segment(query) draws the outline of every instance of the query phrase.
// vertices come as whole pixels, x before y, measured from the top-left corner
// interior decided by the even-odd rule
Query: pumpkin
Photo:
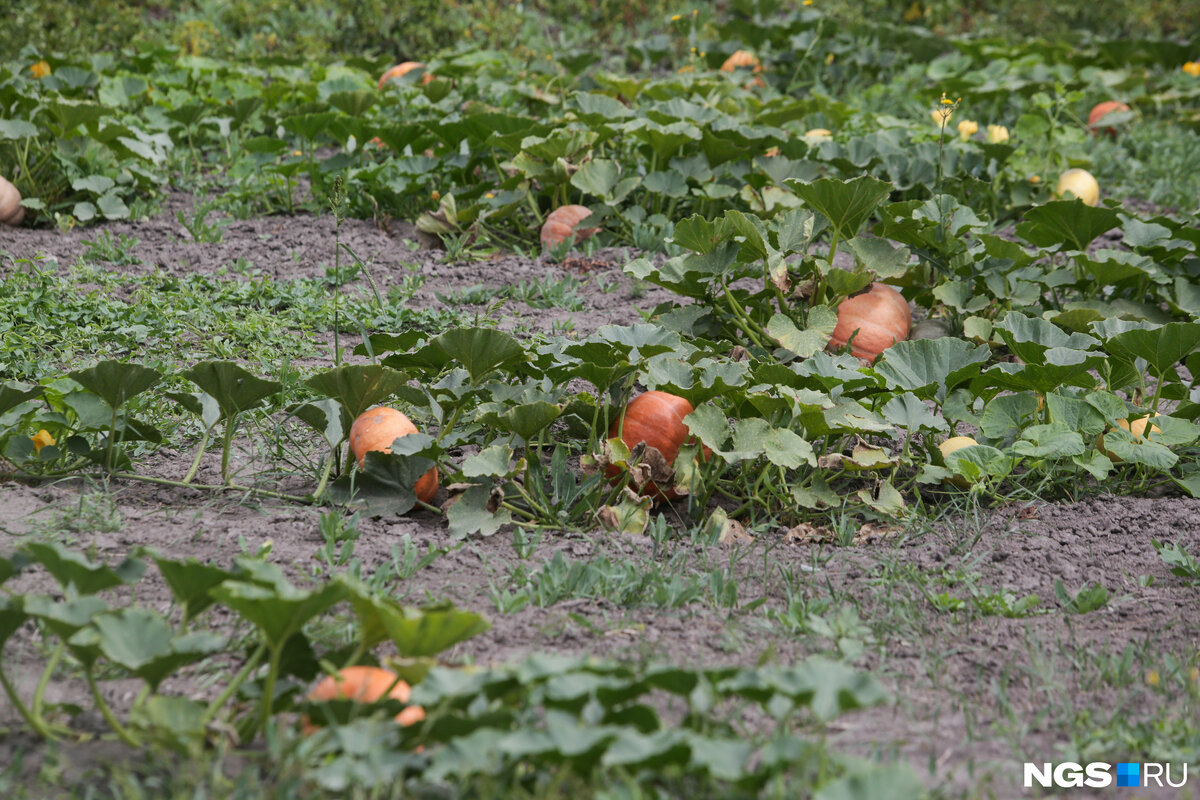
[[[592,212],[588,207],[580,205],[566,205],[558,208],[551,212],[546,219],[540,233],[541,242],[544,249],[550,249],[556,247],[569,238],[576,242],[588,238],[598,232],[599,228],[577,229],[577,225],[583,220],[590,216]]]
[[[365,666],[352,666],[341,670],[336,676],[326,676],[309,692],[308,699],[314,702],[325,702],[345,699],[370,704],[385,699],[390,699],[407,704],[411,696],[411,687],[391,671],[377,667]],[[410,705],[396,715],[395,721],[402,726],[408,726],[424,720],[426,715],[423,706]],[[304,721],[304,733],[309,734],[318,728],[306,717]]]
[[[390,452],[391,445],[398,438],[418,432],[417,428],[405,414],[393,408],[381,406],[369,410],[360,415],[352,424],[349,435],[350,447],[361,469],[368,451]],[[419,500],[425,503],[431,503],[438,490],[438,475],[436,467],[427,471],[417,482],[414,488],[414,492]]]
[[[22,223],[25,213],[24,207],[20,205],[22,199],[19,191],[13,184],[3,177],[0,177],[0,224],[16,227]]]
[[[1138,444],[1148,440],[1154,433],[1161,433],[1161,429],[1156,425],[1150,424],[1150,415],[1132,420],[1122,419],[1117,421],[1118,427],[1131,433]],[[1097,448],[1115,463],[1123,463],[1123,459],[1104,448],[1104,434],[1098,437]],[[1149,424],[1149,432],[1146,431]]]
[[[423,62],[406,61],[391,67],[380,78],[378,84],[378,89],[383,89],[386,83],[394,78],[399,78],[405,75],[412,70],[425,67]],[[434,75],[427,72],[421,78],[421,84],[427,84],[434,80]]]
[[[737,50],[726,59],[720,68],[722,71],[731,73],[740,68],[751,68],[755,76],[762,72],[761,62],[754,54],[746,50]],[[761,87],[766,86],[761,77],[755,77],[752,83],[746,83],[745,87],[750,89],[751,85]]]
[[[942,456],[943,460],[952,453],[973,446],[980,445],[972,436],[954,436],[939,444],[939,450]],[[944,484],[952,485],[965,490],[970,488],[970,484],[966,478],[960,475],[957,475],[943,479]]]
[[[944,458],[952,453],[970,446],[977,446],[979,443],[973,437],[967,436],[956,436],[948,439],[939,445],[939,450]]]
[[[1089,206],[1098,206],[1100,198],[1100,189],[1097,181],[1088,171],[1078,168],[1068,170],[1061,175],[1055,192],[1056,196],[1066,199],[1068,193],[1081,200]]]
[[[619,418],[612,423],[608,432],[608,438],[619,438],[631,449],[643,442],[659,451],[668,464],[674,464],[681,447],[693,439],[683,419],[695,409],[690,402],[684,398],[665,392],[655,390],[645,392],[632,400]],[[680,496],[673,488],[664,492],[649,481],[641,490],[657,502],[677,500]],[[606,473],[610,479],[620,478],[621,468],[610,464]],[[703,457],[706,461],[711,454],[711,449],[703,447]]]
[[[882,283],[873,283],[868,291],[844,300],[838,308],[838,321],[828,347],[838,351],[849,343],[853,356],[873,362],[881,352],[896,342],[907,339],[911,322],[911,312],[907,302],[897,290]]]
[[[1115,101],[1106,101],[1095,105],[1089,113],[1088,122],[1088,126],[1094,136],[1098,133],[1103,133],[1112,137],[1117,135],[1116,129],[1112,127],[1107,127],[1102,130],[1098,129],[1098,124],[1102,117],[1114,112],[1128,112],[1132,109],[1123,102]]]

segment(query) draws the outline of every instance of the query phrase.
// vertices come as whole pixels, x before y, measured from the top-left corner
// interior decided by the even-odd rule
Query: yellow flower
[[[676,22],[681,20],[683,16],[679,14],[675,14],[671,16],[670,21],[672,22]]]
[[[42,448],[48,445],[55,445],[56,441],[52,435],[45,429],[40,429],[36,435],[30,437],[35,448],[35,452],[39,454]]]
[[[835,54],[831,52],[827,56],[825,60],[826,66],[830,65],[834,62],[835,58]]]
[[[813,0],[803,0],[803,1],[802,5],[806,6],[810,6],[813,4]]]
[[[1194,77],[1200,77],[1200,62],[1188,61],[1181,67],[1182,71]]]
[[[300,150],[294,150],[293,152],[293,156],[300,156],[302,155],[302,151]]]
[[[1160,683],[1160,676],[1157,670],[1150,669],[1145,673],[1145,680],[1148,685],[1152,687],[1157,687]]]
[[[979,125],[974,121],[964,119],[958,123],[957,127],[961,141],[966,141],[979,130]]]
[[[42,60],[30,66],[30,70],[34,78],[40,79],[50,74],[51,70],[50,65],[44,60]]]
[[[1036,185],[1040,183],[1041,179],[1039,175],[1035,174],[1030,176],[1028,180],[1032,184]]]
[[[487,192],[485,195],[486,200],[487,199],[493,199],[495,198],[495,194],[491,192]]]
[[[440,197],[440,192],[436,190],[433,190],[431,194],[432,199],[437,201]]]
[[[1009,132],[1006,126],[990,124],[987,127],[987,139],[988,143],[1002,143],[1008,141],[1010,137]]]
[[[698,15],[698,9],[693,9],[692,14],[694,16]]]

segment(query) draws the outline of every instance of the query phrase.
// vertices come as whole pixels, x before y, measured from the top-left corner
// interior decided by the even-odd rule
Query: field
[[[1023,786],[1024,764],[1161,763],[1174,786],[1143,782],[1135,797],[1192,798],[1200,792],[1200,189],[1200,18],[1190,4],[939,4],[574,2],[433,4],[126,2],[84,12],[58,0],[36,0],[0,36],[0,177],[0,324],[0,786],[10,797],[921,798],[1108,797],[1115,785]],[[383,667],[370,697],[329,679],[350,667]],[[400,411],[415,425],[362,434],[377,405]],[[573,205],[579,212],[550,239],[550,212]],[[394,63],[421,62],[381,81]]]

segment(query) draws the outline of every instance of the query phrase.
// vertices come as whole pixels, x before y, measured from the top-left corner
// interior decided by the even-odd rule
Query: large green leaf
[[[493,411],[480,415],[480,422],[516,434],[525,442],[531,442],[535,436],[554,422],[563,411],[563,406],[542,401],[522,404],[500,411]]]
[[[526,361],[527,357],[521,344],[511,335],[494,329],[474,327],[452,329],[431,340],[426,347],[440,352],[462,364],[476,383],[494,370],[511,371],[512,367]]]
[[[230,580],[210,590],[214,598],[256,626],[272,648],[280,647],[312,618],[323,613],[345,598],[347,589],[340,582],[332,582],[312,591],[302,590],[284,581],[269,587],[261,584]]]
[[[937,395],[942,398],[957,385],[976,376],[991,353],[986,345],[975,346],[965,340],[953,337],[943,337],[936,339],[909,340],[895,343],[884,351],[874,369],[890,386],[928,398]]]
[[[43,387],[15,381],[0,383],[0,415],[4,414],[26,401],[42,396]]]
[[[973,383],[974,387],[995,386],[1012,390],[1031,390],[1039,394],[1046,394],[1065,385],[1088,387],[1094,386],[1095,380],[1090,373],[1104,362],[1102,354],[1064,348],[1051,348],[1044,352],[1044,363],[1032,363],[1020,364],[1003,362],[992,366]]]
[[[158,371],[138,365],[108,359],[88,369],[72,371],[69,376],[85,388],[100,397],[113,409],[117,409],[134,396],[156,385],[163,378]]]
[[[86,664],[92,664],[100,654],[95,637],[78,642],[69,641],[85,629],[95,617],[109,610],[109,605],[102,599],[93,595],[58,601],[44,595],[25,595],[23,599],[23,609],[25,613],[40,620],[62,640],[70,645],[74,655]]]
[[[786,350],[802,358],[808,358],[823,350],[829,342],[837,323],[837,311],[824,305],[811,308],[808,314],[806,329],[800,330],[789,316],[777,312],[768,322],[766,330],[773,340]]]
[[[416,506],[417,500],[414,488],[418,482],[436,463],[430,456],[440,451],[429,435],[417,433],[398,438],[391,446],[391,452],[373,451],[365,453],[363,470],[343,476],[330,485],[330,495],[337,502],[363,508],[374,516],[405,514]]]
[[[447,524],[451,534],[457,538],[463,538],[476,534],[487,537],[497,533],[502,526],[513,523],[511,512],[500,504],[503,494],[500,489],[493,489],[489,486],[477,484],[470,487],[450,506],[446,513]]]
[[[228,419],[242,412],[260,406],[266,398],[281,391],[282,383],[258,378],[233,362],[209,361],[200,363],[183,373],[183,377],[193,382],[216,401],[221,411],[221,419]]]
[[[855,236],[881,203],[888,198],[893,188],[891,184],[866,175],[845,182],[834,178],[825,178],[809,183],[789,179],[787,183],[806,204],[826,217],[840,240],[847,240]]]
[[[398,371],[382,365],[346,365],[314,375],[305,382],[308,386],[326,397],[335,399],[344,407],[353,420],[371,407],[382,402],[407,386],[409,377]]]
[[[1115,212],[1106,208],[1089,206],[1079,200],[1052,201],[1032,208],[1025,213],[1024,221],[1017,225],[1017,233],[1025,240],[1040,247],[1065,246],[1070,250],[1085,251],[1094,239],[1117,226],[1120,220]]]
[[[145,572],[146,565],[143,560],[136,558],[126,558],[115,569],[101,562],[95,562],[84,555],[55,542],[29,542],[23,549],[32,560],[40,564],[64,587],[73,587],[78,594],[89,595],[113,587],[137,582]]]
[[[353,419],[340,402],[332,398],[326,398],[319,401],[292,405],[287,411],[308,425],[325,439],[331,448],[336,448],[348,435]]]
[[[1161,377],[1200,346],[1200,323],[1175,322],[1152,329],[1141,328],[1126,331],[1110,338],[1104,342],[1104,348],[1117,359],[1130,363],[1140,358],[1145,360],[1150,371],[1157,377]]]
[[[343,579],[349,600],[359,618],[361,643],[369,649],[384,641],[390,640],[403,657],[421,657],[438,655],[458,643],[489,630],[491,625],[485,618],[473,612],[460,610],[449,603],[418,608],[403,605],[376,595],[355,580]]]
[[[153,558],[164,580],[170,589],[174,598],[183,608],[183,615],[185,623],[210,606],[214,601],[209,591],[227,580],[233,578],[234,574],[217,566],[203,563],[193,558],[176,561],[155,554]]]
[[[1089,350],[1099,343],[1098,339],[1083,333],[1068,333],[1052,323],[1038,317],[1031,317],[1011,310],[1005,317],[995,323],[993,331],[1001,337],[1012,352],[1025,362],[1037,364],[1042,362],[1046,351],[1051,348],[1062,348],[1078,350]]]
[[[162,616],[146,609],[128,608],[97,616],[92,622],[99,634],[99,649],[107,659],[146,680],[152,690],[156,690],[161,681],[184,665],[195,662],[220,649],[224,643],[222,638],[206,632],[198,632],[174,637],[170,627]]]

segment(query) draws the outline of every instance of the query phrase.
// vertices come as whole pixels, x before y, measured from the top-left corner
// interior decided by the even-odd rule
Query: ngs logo
[[[1056,765],[1046,762],[1040,763],[1024,762],[1024,788],[1032,788],[1035,783],[1044,788],[1076,788],[1081,787],[1102,788],[1114,785],[1113,765],[1105,762],[1094,762],[1084,765],[1073,762],[1064,762]],[[1120,787],[1137,787],[1142,788],[1151,786],[1179,788],[1187,783],[1187,763],[1182,764],[1178,783],[1172,781],[1172,764],[1120,762],[1115,764],[1115,786]]]

